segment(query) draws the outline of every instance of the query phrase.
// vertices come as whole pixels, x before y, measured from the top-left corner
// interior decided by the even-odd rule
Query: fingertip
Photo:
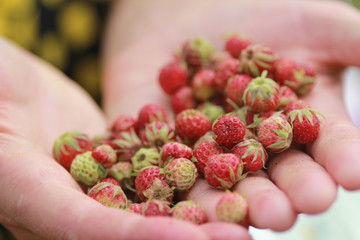
[[[200,228],[204,230],[207,233],[211,240],[250,240],[252,239],[247,229],[240,225],[232,223],[218,222],[210,222],[212,223],[208,223],[201,225],[200,224]]]
[[[267,178],[260,172],[255,175],[250,176],[240,182],[236,187],[236,191],[244,195],[249,203],[249,218],[252,225],[258,228],[268,228],[277,231],[283,231],[289,229],[294,223],[296,219],[296,214],[287,196],[281,191]]]

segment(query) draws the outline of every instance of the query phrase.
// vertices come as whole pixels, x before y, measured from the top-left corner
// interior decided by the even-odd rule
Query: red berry
[[[144,106],[143,106],[139,112],[138,117],[138,123],[141,128],[145,127],[145,124],[149,123],[154,121],[167,122],[167,115],[166,111],[162,106],[155,104],[148,104]]]
[[[237,107],[241,107],[244,105],[243,98],[243,94],[248,85],[251,81],[252,79],[250,76],[246,75],[235,75],[229,79],[226,86],[225,90],[225,94],[227,98],[234,102],[237,106]]]
[[[165,180],[165,175],[159,167],[150,167],[144,169],[140,171],[135,180],[135,184],[136,190],[138,195],[141,200],[150,199],[156,199],[168,201],[171,201],[173,197],[173,189],[169,187]]]
[[[232,115],[223,115],[218,118],[214,123],[212,127],[213,135],[214,138],[217,143],[222,146],[229,148],[231,148],[241,141],[242,141],[245,135],[245,127],[241,120],[237,117]]]
[[[320,122],[317,116],[316,117],[316,112],[311,109],[301,109],[297,110],[294,110],[288,113],[288,116],[290,120],[290,122],[293,128],[293,141],[302,144],[306,144],[315,141],[319,133],[320,129]]]
[[[58,161],[65,169],[70,170],[71,163],[76,156],[81,153],[92,150],[93,146],[92,142],[86,134],[80,131],[70,131],[65,133],[56,139],[53,148],[53,155],[56,161]]]
[[[194,149],[193,156],[194,154],[194,162],[197,168],[200,173],[204,173],[204,169],[208,160],[210,156],[222,153],[224,153],[224,149],[219,146],[215,141],[206,141],[197,145]]]
[[[292,140],[293,132],[292,134],[292,129],[291,125],[287,122],[286,117],[282,116],[278,116],[274,115],[262,121],[257,127],[257,134],[259,142],[268,150],[272,152],[280,152],[290,147]]]
[[[178,114],[177,115],[175,119],[175,125],[176,131],[181,138],[186,141],[188,141],[192,143],[202,136],[211,129],[211,123],[210,121],[204,114],[197,110],[193,109],[188,109],[183,111]]]
[[[239,157],[239,158],[243,163],[244,161],[244,170],[247,171],[256,171],[261,169],[264,167],[268,157],[266,150],[264,148],[261,143],[260,143],[254,139],[248,139],[241,142],[239,143],[230,151],[234,154]]]
[[[198,71],[194,76],[191,83],[193,94],[195,98],[201,101],[205,101],[207,100],[215,94],[214,82],[215,80],[215,72],[212,70],[205,69]]]
[[[137,119],[127,115],[121,115],[117,117],[113,123],[112,128],[111,126],[111,131],[116,135],[117,133],[129,131],[132,129],[136,131],[137,129]]]
[[[175,92],[171,97],[171,106],[175,113],[178,113],[184,110],[188,109],[195,108],[195,104],[196,105],[194,97],[193,98],[192,88],[188,86],[184,86]]]
[[[240,58],[241,65],[240,67],[240,71],[246,74],[253,76],[260,76],[264,70],[266,70],[270,72],[273,70],[273,65],[277,57],[273,51],[269,48],[262,45],[257,44],[255,45],[251,45],[242,51]]]
[[[165,165],[167,161],[177,158],[184,158],[191,159],[193,155],[193,152],[191,148],[186,145],[183,144],[178,142],[172,142],[165,144],[162,148],[160,154],[161,159],[160,160],[160,166],[164,166]]]
[[[161,69],[159,76],[159,82],[161,87],[165,93],[170,94],[174,93],[176,91],[182,87],[187,85],[188,77],[188,73],[185,62],[184,64],[180,62],[176,61],[168,64]]]
[[[241,52],[249,46],[252,42],[248,38],[241,36],[238,34],[234,34],[228,38],[225,43],[225,50],[231,54],[233,58],[239,58],[241,54]]]
[[[206,165],[204,173],[205,179],[211,186],[224,188],[227,189],[231,188],[234,184],[241,180],[241,176],[243,171],[243,165],[240,159],[236,155],[229,153],[219,154],[210,156],[208,161]]]
[[[239,73],[240,61],[231,57],[229,57],[219,64],[219,65],[216,72],[215,81],[214,83],[217,90],[223,91],[225,88],[229,78]]]
[[[280,102],[279,95],[279,86],[276,82],[271,79],[266,77],[267,72],[265,70],[262,75],[252,80],[249,84],[244,93],[244,101],[246,105],[250,107],[253,111],[258,112],[263,112],[275,110],[279,106]]]
[[[109,145],[105,144],[106,145],[101,145],[95,148],[92,152],[92,157],[97,161],[102,164],[105,168],[108,168],[112,166],[117,160],[117,155],[114,149]]]
[[[304,80],[305,75],[305,71],[304,70],[299,64],[292,60],[284,58],[281,58],[274,62],[274,73],[275,81],[279,83],[280,85],[284,85],[287,86],[293,90],[297,90],[300,86]]]

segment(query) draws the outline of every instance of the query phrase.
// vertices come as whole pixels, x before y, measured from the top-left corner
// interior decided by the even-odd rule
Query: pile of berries
[[[194,184],[197,178],[204,178],[209,185],[227,191],[217,204],[216,211],[219,220],[239,223],[243,221],[248,211],[246,199],[238,194],[229,191],[233,185],[245,178],[250,173],[263,169],[272,156],[289,148],[292,143],[305,144],[313,142],[318,136],[320,124],[317,112],[299,98],[311,92],[315,79],[315,72],[308,66],[303,66],[292,60],[279,56],[268,47],[254,43],[241,35],[233,34],[227,38],[223,51],[216,50],[210,42],[202,38],[197,38],[186,41],[176,53],[173,59],[160,70],[159,83],[164,92],[169,95],[170,103],[175,114],[174,122],[162,106],[155,104],[149,104],[142,107],[136,117],[121,115],[115,120],[107,133],[101,134],[91,139],[84,133],[77,131],[70,131],[57,138],[53,148],[54,158],[71,173],[73,177],[87,192],[89,196],[106,206],[123,209],[147,216],[169,216],[199,224],[206,222],[206,213],[199,204],[193,201],[177,201],[175,192],[189,191]]]

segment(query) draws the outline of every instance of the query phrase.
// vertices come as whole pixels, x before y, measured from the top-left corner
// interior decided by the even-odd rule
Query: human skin
[[[250,209],[249,216],[250,224],[259,228],[268,228],[278,231],[286,230],[294,224],[298,213],[316,214],[326,211],[336,199],[338,185],[350,190],[360,189],[360,162],[358,158],[360,146],[360,132],[352,123],[347,112],[342,94],[342,70],[349,65],[360,66],[360,50],[358,46],[360,39],[360,15],[358,11],[345,4],[335,1],[290,1],[286,0],[266,1],[235,0],[213,1],[200,0],[196,1],[184,0],[177,4],[172,1],[161,0],[145,1],[128,0],[119,3],[113,10],[107,30],[104,47],[104,107],[109,123],[121,113],[137,115],[138,110],[146,103],[158,103],[169,108],[168,99],[158,86],[157,79],[159,69],[171,59],[171,53],[186,39],[198,36],[205,36],[218,47],[222,48],[220,34],[235,31],[245,32],[255,40],[271,47],[282,56],[291,58],[301,63],[307,63],[314,67],[319,75],[313,91],[303,99],[325,116],[322,120],[320,134],[315,142],[300,148],[294,148],[277,155],[269,164],[266,171],[261,171],[240,181],[233,189],[246,196]],[[211,220],[215,220],[215,204],[224,192],[212,188],[203,180],[199,180],[186,197],[200,202],[209,214]]]
[[[250,239],[246,229],[221,223],[212,223],[206,224],[200,228],[192,224],[170,218],[147,218],[122,210],[118,210],[106,207],[87,196],[67,171],[52,158],[52,147],[56,138],[65,132],[72,130],[80,130],[92,137],[97,134],[106,132],[106,121],[101,110],[85,91],[54,68],[4,39],[0,39],[0,177],[0,223],[10,230],[18,240],[57,239],[140,239],[208,239],[215,234],[214,229],[223,229],[231,234],[219,235],[239,238]]]

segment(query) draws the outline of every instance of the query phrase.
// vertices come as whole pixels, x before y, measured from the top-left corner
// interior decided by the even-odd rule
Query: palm
[[[320,135],[314,144],[307,146],[306,151],[290,150],[278,155],[269,165],[267,172],[260,172],[238,183],[234,190],[245,194],[250,203],[250,222],[256,227],[283,230],[293,225],[297,212],[318,213],[327,209],[336,197],[336,185],[339,184],[349,189],[356,189],[360,187],[360,179],[357,173],[360,167],[356,160],[356,150],[359,146],[359,131],[350,123],[341,94],[341,83],[336,71],[332,70],[345,65],[360,64],[359,57],[360,53],[352,53],[351,49],[359,38],[359,34],[352,31],[351,27],[360,22],[359,13],[338,3],[293,1],[231,1],[211,2],[196,1],[179,6],[175,11],[171,3],[164,1],[154,6],[160,9],[157,15],[143,13],[143,20],[134,21],[137,27],[146,22],[146,27],[134,33],[125,28],[129,26],[120,23],[130,20],[120,10],[114,14],[106,44],[105,110],[111,120],[121,113],[129,113],[136,114],[140,107],[149,102],[156,102],[162,105],[168,105],[166,98],[158,86],[156,80],[158,71],[170,58],[170,53],[186,39],[196,36],[205,36],[221,47],[220,33],[242,30],[254,39],[271,47],[281,55],[303,63],[309,63],[318,69],[319,76],[313,92],[305,99],[312,107],[325,115]],[[214,211],[215,203],[222,193],[209,187],[204,181],[199,180],[187,197],[200,201],[206,207],[211,219],[215,220]],[[346,161],[348,165],[338,168],[338,159],[344,152],[346,148]],[[137,5],[125,4],[124,9],[128,10]],[[348,44],[343,44],[344,39],[348,38]],[[328,13],[336,10],[336,16]],[[334,142],[340,138],[341,142]]]
[[[106,130],[106,123],[101,111],[86,93],[61,74],[32,56],[23,52],[5,41],[0,39],[0,81],[1,89],[0,98],[1,112],[0,116],[1,134],[0,168],[1,178],[0,184],[2,192],[0,211],[0,222],[12,231],[17,239],[71,239],[75,238],[108,239],[142,239],[147,238],[149,233],[156,239],[168,238],[177,232],[177,239],[188,239],[194,236],[198,239],[207,239],[205,233],[190,224],[168,219],[146,219],[141,216],[103,206],[85,195],[78,185],[64,168],[53,160],[51,151],[54,140],[64,132],[72,130],[80,130],[86,133],[91,137]],[[178,234],[185,230],[185,234]],[[244,235],[245,231],[239,234]]]

